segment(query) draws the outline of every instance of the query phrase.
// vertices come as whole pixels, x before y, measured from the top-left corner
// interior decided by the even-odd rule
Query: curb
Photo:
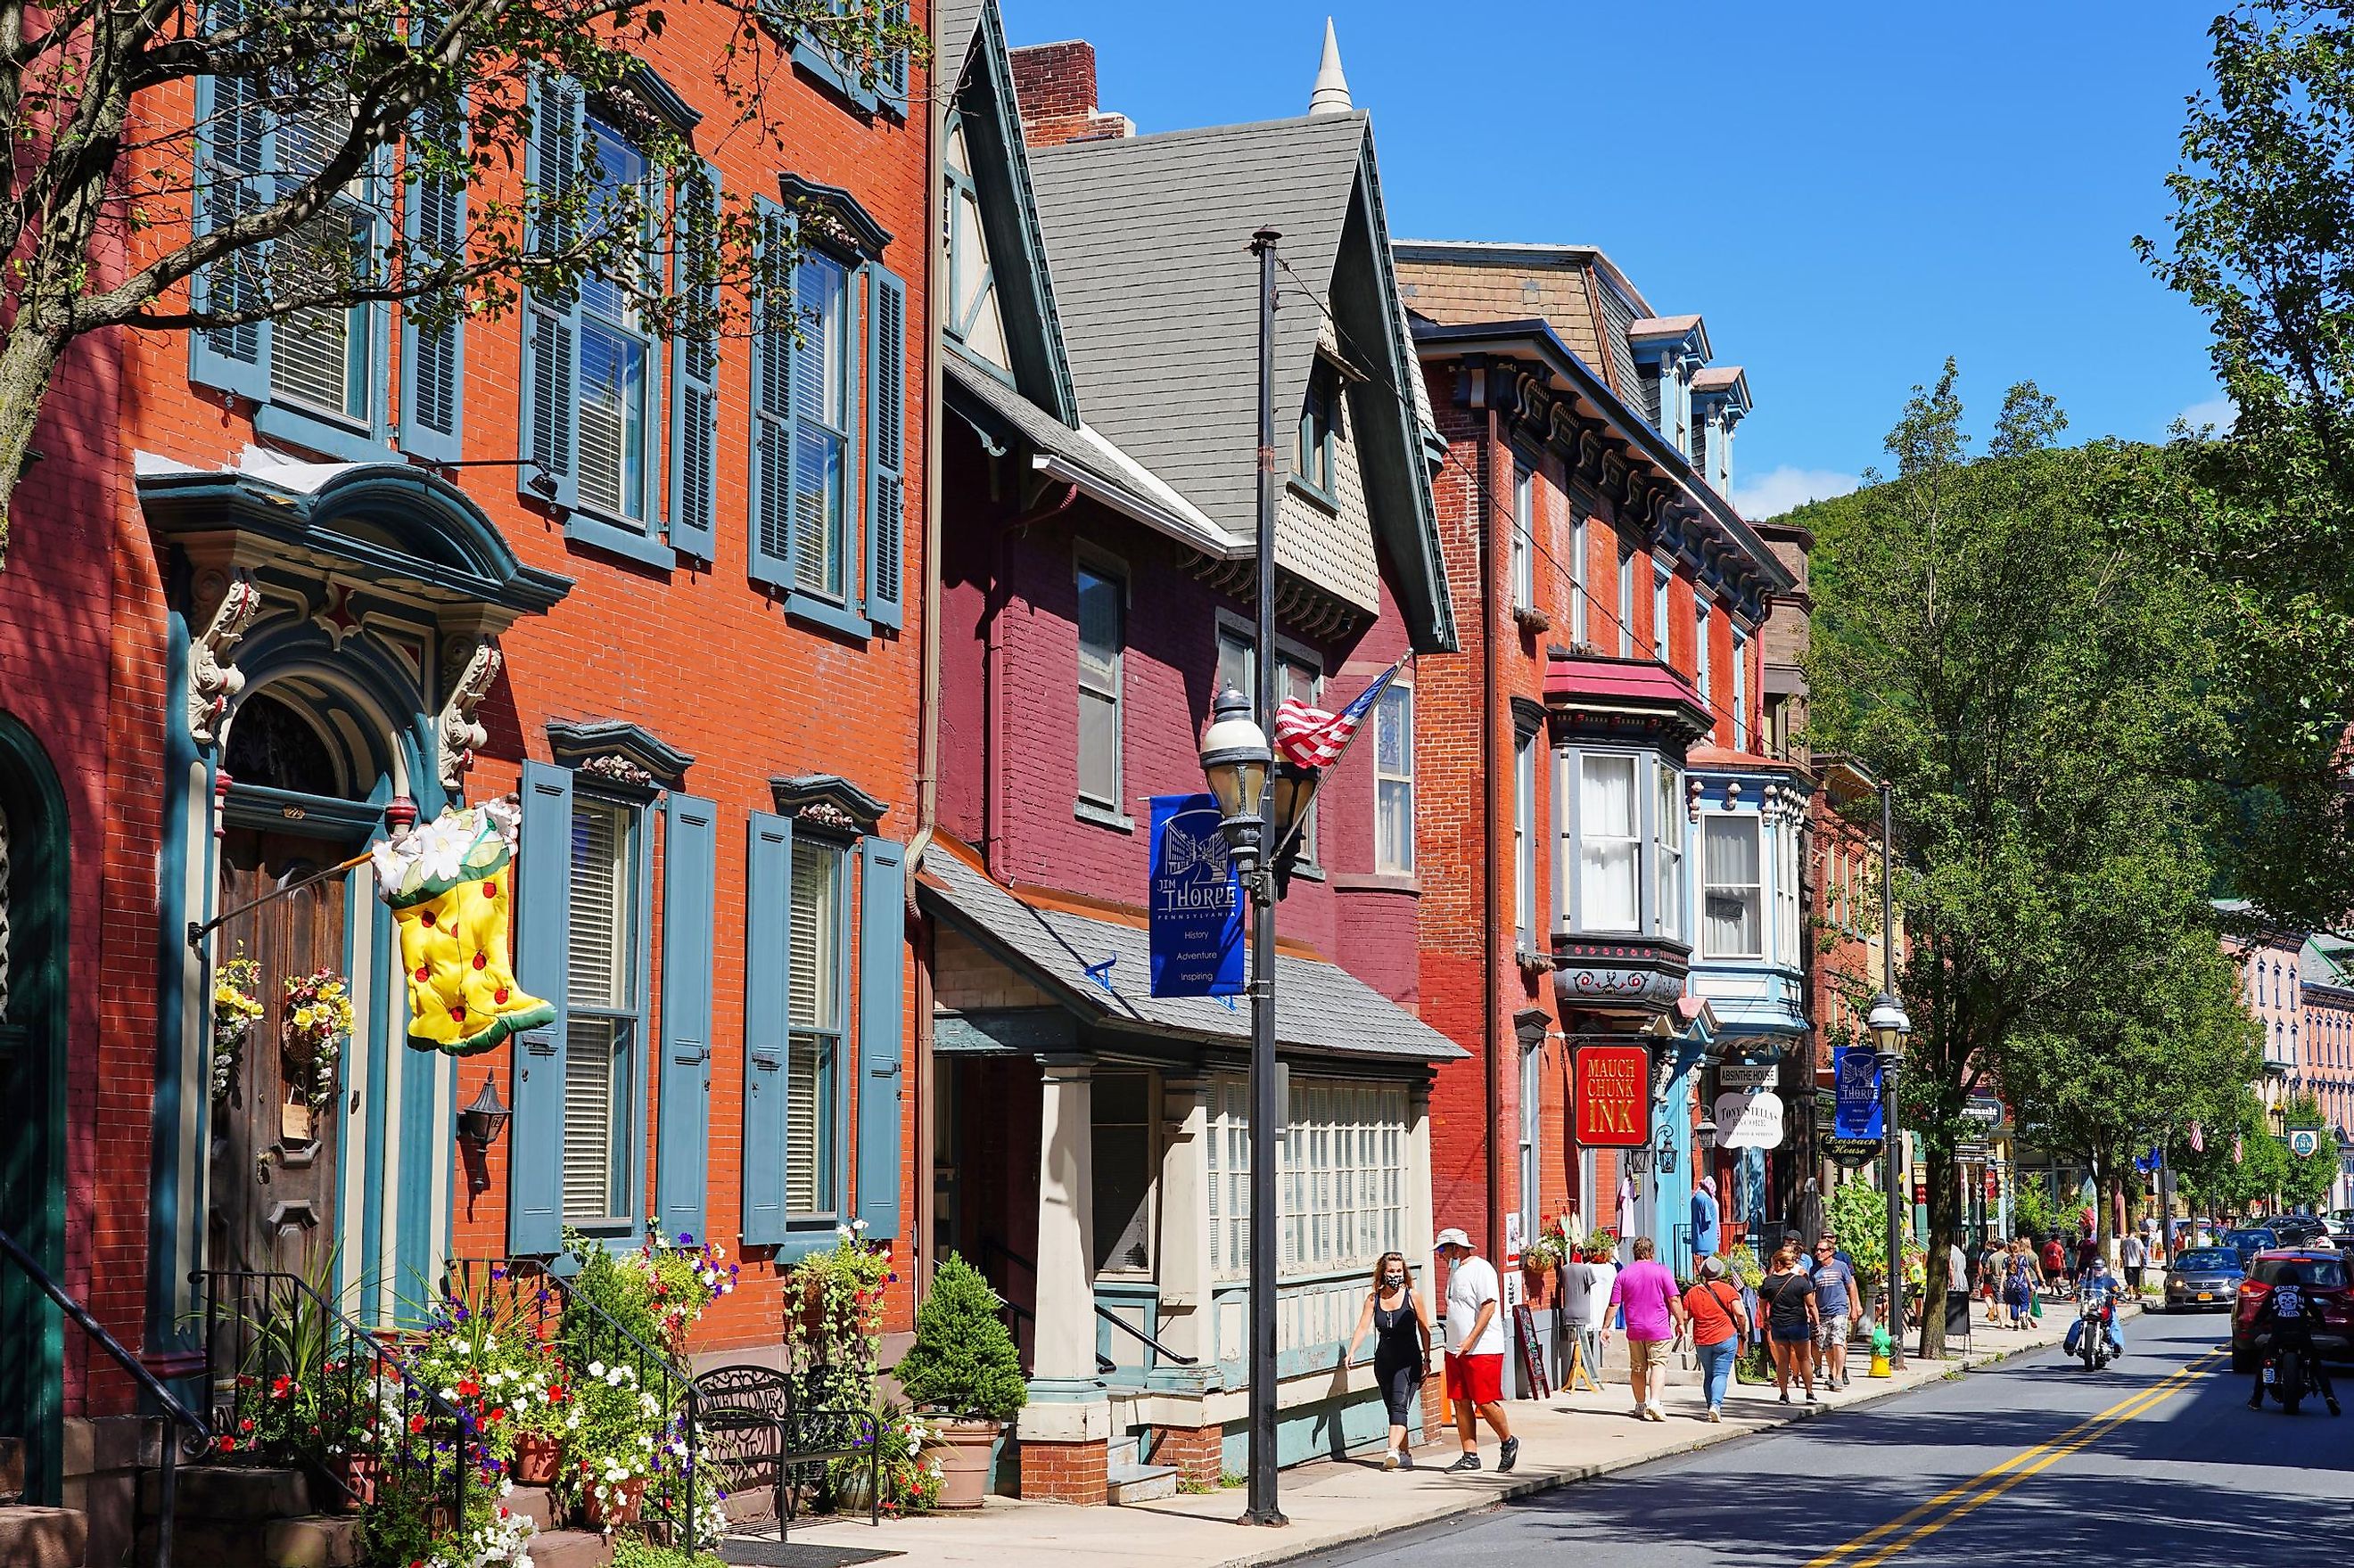
[[[1488,1512],[1502,1505],[1740,1439],[1779,1430],[1924,1389],[1942,1378],[1934,1378],[1905,1386],[1865,1391],[1857,1398],[1840,1404],[1794,1409],[1790,1414],[1737,1430],[1712,1430],[1669,1449],[1625,1457],[1522,1478],[1500,1489],[1434,1505],[1407,1516],[1349,1530],[1338,1535],[1298,1547],[1272,1546],[1267,1550],[1221,1558],[1202,1568],[1256,1568],[1311,1558],[1329,1552],[1449,1520]],[[2058,1347],[2060,1339],[1967,1356],[1948,1370],[1965,1372],[1999,1365],[2019,1357]],[[2132,1318],[2146,1311],[2137,1304]]]

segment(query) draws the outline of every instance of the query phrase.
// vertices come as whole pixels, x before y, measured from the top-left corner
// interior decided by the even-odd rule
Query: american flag
[[[2190,1146],[2193,1152],[2202,1152],[2204,1148],[2203,1133],[2200,1123],[2194,1122],[2190,1126],[2189,1138]]]
[[[1321,768],[1332,765],[1344,753],[1371,707],[1406,662],[1403,657],[1374,679],[1354,701],[1336,714],[1312,705],[1295,696],[1287,696],[1279,705],[1275,720],[1273,746],[1280,759],[1305,767]]]
[[[2243,1163],[2243,1141],[2242,1136],[2235,1134],[2232,1149],[2232,1158],[2235,1165]]]

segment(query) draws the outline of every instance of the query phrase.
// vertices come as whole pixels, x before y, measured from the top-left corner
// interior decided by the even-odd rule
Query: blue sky
[[[1872,463],[1909,388],[1956,355],[1976,428],[1985,429],[2009,383],[2030,377],[2062,401],[2075,437],[2157,438],[2185,409],[2221,418],[2200,318],[2151,278],[2130,249],[2137,232],[2161,236],[2186,96],[2205,84],[2207,7],[2173,3],[1773,5],[1707,4],[1432,5],[1395,0],[1002,0],[1013,44],[1086,37],[1097,46],[1100,107],[1129,114],[1144,132],[1303,112],[1330,13],[1357,105],[1372,110],[1392,228],[1396,237],[1582,242],[1602,245],[1662,313],[1702,312],[1720,362],[1745,365],[1757,406],[1735,439],[1735,488],[1755,515],[1850,486]]]

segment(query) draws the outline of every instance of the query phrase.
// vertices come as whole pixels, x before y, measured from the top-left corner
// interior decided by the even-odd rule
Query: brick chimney
[[[1134,124],[1123,114],[1100,112],[1097,105],[1097,66],[1092,44],[1076,39],[1014,48],[1010,53],[1026,144],[1046,146],[1078,141],[1122,138],[1134,135]]]

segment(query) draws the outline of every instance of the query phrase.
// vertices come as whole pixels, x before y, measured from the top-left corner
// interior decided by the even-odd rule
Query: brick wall
[[[1182,1482],[1204,1486],[1216,1486],[1223,1473],[1223,1428],[1215,1425],[1188,1428],[1156,1426],[1151,1429],[1151,1463],[1175,1468]]]
[[[1100,112],[1097,103],[1097,69],[1094,46],[1084,40],[1066,40],[1010,50],[1025,143],[1035,147],[1073,142],[1123,137],[1133,133],[1133,125],[1122,115]]]
[[[1023,1500],[1102,1505],[1108,1499],[1108,1445],[1102,1441],[1074,1443],[1045,1443],[1024,1439],[1020,1445],[1020,1490]]]

